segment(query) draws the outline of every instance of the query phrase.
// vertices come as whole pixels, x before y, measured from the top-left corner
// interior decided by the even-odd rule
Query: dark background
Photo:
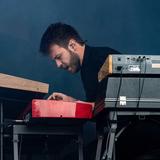
[[[6,0],[0,0],[0,72],[35,80],[45,82],[50,84],[50,93],[54,91],[62,92],[83,100],[84,98],[84,93],[79,74],[75,75],[69,74],[62,70],[58,70],[53,62],[51,62],[48,58],[44,57],[38,52],[40,39],[43,32],[50,23],[54,23],[58,21],[64,22],[74,26],[79,32],[83,39],[87,40],[89,45],[98,46],[109,46],[123,53],[150,54],[160,54],[160,0],[89,0],[83,0],[79,1],[71,0]],[[94,136],[92,126],[90,124],[85,128],[90,128],[87,133],[88,137],[87,140],[90,141]]]
[[[59,21],[71,24],[79,31],[83,39],[87,40],[89,45],[100,46],[109,46],[123,53],[131,53],[160,54],[160,48],[159,46],[160,42],[160,1],[158,0],[151,1],[151,0],[96,0],[83,0],[79,1],[71,0],[47,0],[43,1],[37,0],[29,1],[31,0],[0,0],[0,72],[27,78],[50,83],[50,92],[55,91],[60,91],[84,100],[84,94],[79,75],[72,75],[60,70],[56,69],[55,64],[45,57],[44,57],[38,52],[41,35],[49,24]]]

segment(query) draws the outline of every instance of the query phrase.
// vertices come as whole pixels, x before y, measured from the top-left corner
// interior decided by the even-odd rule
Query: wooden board
[[[103,80],[104,78],[110,74],[112,74],[112,55],[108,55],[108,56],[105,61],[100,70],[98,74],[98,80],[99,82]]]
[[[45,83],[40,82],[26,79],[18,77],[5,74],[1,73],[0,74],[0,87],[14,89],[22,90],[27,91],[35,92],[44,93],[44,94],[49,92],[48,91],[49,85]]]
[[[48,93],[49,85],[46,83],[44,83],[27,79],[9,75],[1,73],[0,74],[0,103],[3,103],[4,113],[4,117],[7,118],[16,118],[32,100],[33,99],[37,98],[38,99],[43,99],[44,96]]]

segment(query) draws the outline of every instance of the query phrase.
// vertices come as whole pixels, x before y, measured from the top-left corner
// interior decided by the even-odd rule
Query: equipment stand
[[[110,130],[108,134],[108,140],[106,142],[106,148],[104,153],[102,157],[102,160],[105,160],[107,157],[107,160],[113,160],[111,159],[115,160],[115,153],[114,155],[115,151],[114,153],[115,147],[115,140],[116,136],[117,122],[117,115],[116,110],[115,112],[111,112],[109,116],[110,122],[111,122],[111,126]]]
[[[67,127],[61,126],[57,127],[53,126],[28,126],[24,124],[25,125],[13,125],[13,146],[14,156],[14,160],[19,160],[18,149],[19,135],[30,135],[28,134],[34,135],[38,134],[39,135],[77,135],[78,139],[78,158],[79,160],[83,160],[83,145],[82,130],[82,126],[74,126],[76,127],[70,126],[65,126]]]

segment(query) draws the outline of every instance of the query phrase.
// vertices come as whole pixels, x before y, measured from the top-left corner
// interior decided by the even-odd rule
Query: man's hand
[[[74,101],[82,103],[87,103],[92,105],[92,110],[94,110],[94,107],[95,103],[93,102],[89,102],[81,101],[77,100],[72,97],[66,95],[62,93],[55,92],[51,94],[48,98],[48,100],[59,100],[71,102],[76,102]]]
[[[64,101],[73,102],[77,100],[72,97],[66,95],[62,93],[55,92],[51,94],[48,98],[48,100],[62,100]]]

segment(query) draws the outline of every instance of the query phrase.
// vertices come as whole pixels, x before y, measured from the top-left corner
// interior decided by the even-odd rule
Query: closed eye
[[[57,54],[54,59],[60,59],[61,58],[61,54]]]

